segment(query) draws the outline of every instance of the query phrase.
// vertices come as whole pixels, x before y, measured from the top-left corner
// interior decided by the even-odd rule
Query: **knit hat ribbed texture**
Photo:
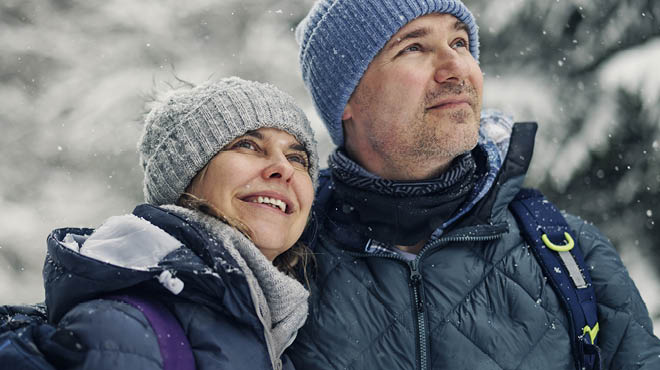
[[[468,26],[470,51],[474,58],[478,61],[479,57],[478,27],[472,14],[460,0],[318,0],[296,29],[296,40],[300,46],[299,61],[301,66],[303,79],[312,96],[315,106],[326,126],[334,143],[341,147],[344,141],[341,116],[350,97],[369,64],[391,37],[405,25],[418,17],[432,13],[442,13],[451,14]]]
[[[209,81],[192,88],[175,89],[156,102],[146,117],[143,135],[138,143],[141,164],[144,170],[144,194],[146,202],[155,205],[174,204],[198,172],[226,145],[236,138],[259,128],[276,128],[287,132],[295,137],[305,148],[309,156],[309,172],[315,187],[318,179],[318,155],[313,131],[305,114],[297,105],[292,97],[269,84],[243,80],[237,77],[230,77],[216,81]]]

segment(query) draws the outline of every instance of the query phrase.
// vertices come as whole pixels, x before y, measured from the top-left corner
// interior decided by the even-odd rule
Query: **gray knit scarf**
[[[298,330],[305,322],[308,311],[307,299],[309,294],[300,282],[278,270],[257,248],[249,239],[236,229],[213,217],[200,212],[172,205],[167,205],[162,207],[200,225],[210,234],[219,241],[237,262],[246,276],[255,306],[255,311],[264,325],[266,337],[274,369],[281,369],[281,356],[286,348],[294,341]]]

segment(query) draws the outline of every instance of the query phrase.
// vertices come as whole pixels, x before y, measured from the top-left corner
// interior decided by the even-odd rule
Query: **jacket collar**
[[[484,174],[479,178],[469,199],[457,209],[453,217],[436,229],[431,238],[438,238],[450,230],[471,225],[485,227],[504,221],[506,206],[520,188],[531,159],[537,123],[523,123],[513,124],[512,118],[493,111],[485,111],[482,116],[479,141],[477,149],[485,153],[486,161]],[[326,231],[341,244],[356,246],[361,253],[370,240],[370,236],[359,232],[340,212],[345,204],[337,193],[336,186],[329,171],[325,170],[322,175],[317,201],[314,208],[326,225]]]
[[[211,269],[207,260],[211,255],[205,253],[214,239],[199,226],[161,208],[146,204],[137,206],[133,215],[140,217],[178,239],[181,243],[194,248],[177,248],[161,259],[156,266],[143,269],[137,269],[113,264],[86,256],[65,243],[65,238],[75,241],[79,248],[94,231],[93,229],[70,228],[56,229],[47,237],[48,251],[43,273],[44,279],[46,304],[48,308],[48,317],[51,322],[56,322],[67,312],[78,303],[104,296],[111,292],[129,289],[134,293],[155,295],[159,299],[167,296],[167,300],[187,300],[197,302],[234,316],[236,320],[243,322],[257,322],[247,282],[238,265],[231,255],[224,254],[225,269]],[[187,285],[179,295],[174,295],[159,282],[158,278],[164,271],[168,271]]]

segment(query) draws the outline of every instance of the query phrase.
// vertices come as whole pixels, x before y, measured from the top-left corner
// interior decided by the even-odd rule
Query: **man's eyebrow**
[[[404,41],[408,39],[412,39],[424,37],[430,33],[430,29],[427,27],[421,27],[423,28],[418,28],[406,33],[399,37],[394,38],[387,47],[388,50],[394,47]]]
[[[423,37],[427,35],[432,31],[427,27],[421,27],[423,28],[418,28],[406,33],[405,34],[390,41],[390,43],[387,47],[387,49],[391,49],[405,40],[419,38]],[[469,36],[470,32],[469,27],[463,22],[457,20],[454,25],[454,29],[457,31],[465,31]]]
[[[454,29],[457,31],[465,31],[468,35],[470,34],[470,30],[468,26],[464,22],[460,21],[456,21],[456,22],[454,25]]]

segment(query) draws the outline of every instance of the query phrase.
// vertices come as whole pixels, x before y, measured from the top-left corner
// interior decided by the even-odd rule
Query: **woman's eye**
[[[250,150],[258,150],[258,148],[256,144],[250,140],[245,139],[241,140],[240,140],[233,144],[231,148],[234,149],[242,148]]]
[[[287,157],[289,161],[302,166],[303,168],[307,169],[308,167],[308,160],[306,156],[301,154],[289,154]]]

